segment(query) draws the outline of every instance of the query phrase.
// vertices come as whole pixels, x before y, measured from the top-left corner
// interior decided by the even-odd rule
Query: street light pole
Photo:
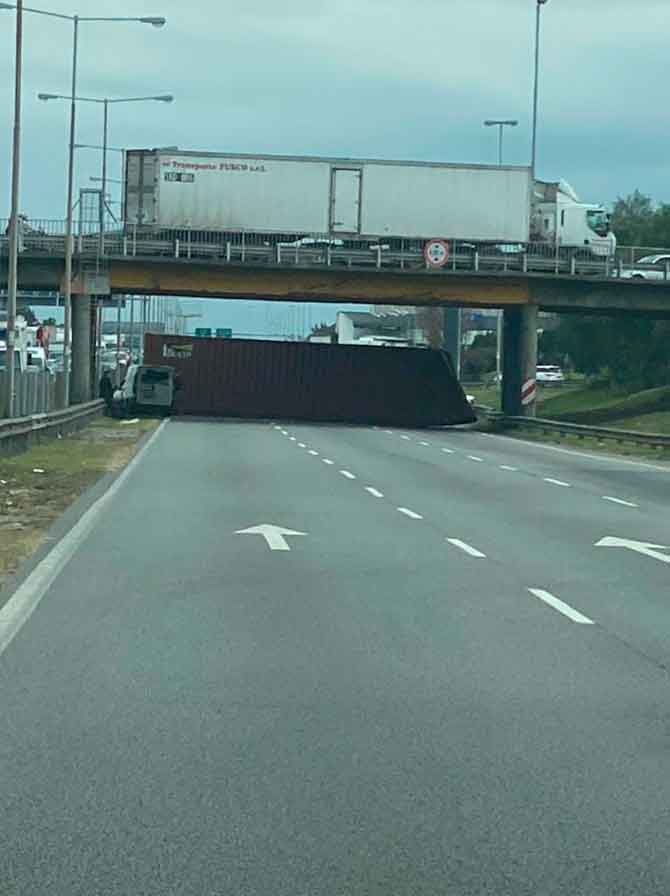
[[[498,127],[499,131],[498,140],[498,165],[502,167],[503,161],[503,133],[505,127],[518,127],[518,121],[509,119],[507,120],[498,119],[494,120],[489,119],[484,122],[485,127]]]
[[[532,139],[531,162],[531,172],[533,181],[535,177],[537,153],[537,134],[538,112],[539,86],[540,43],[541,15],[541,7],[549,1],[547,0],[537,0],[536,5],[536,19],[535,52],[534,85],[533,108]]]
[[[106,201],[107,179],[107,156],[108,134],[108,113],[109,101],[106,97],[103,102],[104,113],[103,122],[103,139],[102,162],[101,187],[100,214],[100,241],[101,255],[104,251],[105,205]]]
[[[79,17],[75,15],[73,19],[73,49],[71,79],[71,95],[68,164],[67,191],[64,280],[63,289],[64,319],[63,354],[64,368],[63,405],[67,408],[70,402],[71,308],[72,285],[73,235],[74,151],[76,123],[76,91],[78,48]]]
[[[6,411],[8,417],[13,417],[15,384],[14,353],[18,280],[20,162],[21,138],[21,99],[22,75],[23,0],[18,0],[16,7],[15,93],[12,168],[11,193],[11,209],[9,241],[8,290],[7,304],[6,377],[7,388]]]

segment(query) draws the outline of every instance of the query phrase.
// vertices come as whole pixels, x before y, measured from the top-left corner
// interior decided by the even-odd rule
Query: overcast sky
[[[324,154],[473,162],[496,162],[495,134],[481,124],[486,117],[517,117],[521,125],[506,138],[506,161],[523,164],[529,160],[535,1],[531,0],[241,0],[151,0],[80,0],[78,9],[53,0],[33,0],[50,10],[85,15],[163,15],[169,20],[164,30],[136,24],[81,25],[79,94],[116,97],[173,92],[175,104],[121,105],[112,109],[110,143],[124,147],[173,145],[195,150]],[[538,174],[548,179],[567,178],[585,200],[607,202],[638,188],[660,201],[670,201],[670,171],[667,160],[668,117],[667,70],[670,3],[664,0],[550,0],[544,8]],[[24,68],[22,210],[30,217],[64,217],[68,103],[37,101],[37,91],[69,92],[71,25],[26,13]],[[7,215],[13,99],[14,13],[0,11],[0,216]],[[100,107],[80,106],[77,142],[100,143],[102,126]],[[89,176],[99,174],[100,154],[82,149],[78,154],[78,186],[90,186]],[[112,155],[110,175],[119,177],[120,156]]]

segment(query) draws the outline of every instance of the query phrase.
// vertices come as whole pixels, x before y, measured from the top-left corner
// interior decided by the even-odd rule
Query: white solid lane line
[[[313,456],[318,456],[318,452],[314,450],[309,450],[309,452],[308,453]]]
[[[366,487],[366,491],[374,497],[377,498],[382,498],[384,497],[383,493],[372,487]]]
[[[572,487],[571,484],[563,481],[547,477],[542,480],[550,484],[561,487],[568,488]]]
[[[505,465],[501,465],[499,469],[511,472],[518,472],[518,468],[511,466]]]
[[[456,452],[454,450],[447,448],[443,448],[441,449],[443,453],[452,455]]]
[[[356,476],[352,473],[350,471],[344,470],[340,470],[341,475],[342,475],[346,478],[351,480],[355,480]]]
[[[475,462],[481,463],[485,462],[482,460],[484,459],[477,456],[468,455],[468,459]]]
[[[302,448],[303,449],[307,448],[306,444],[302,443],[298,443],[298,447]]]
[[[335,462],[330,459],[324,458],[323,460],[324,464],[329,465],[329,466],[334,465]]]
[[[586,625],[594,625],[593,621],[565,603],[550,593],[542,589],[528,588],[530,593],[542,601],[567,617],[576,623]]]
[[[603,496],[603,500],[623,506],[632,508],[636,508],[639,506],[638,504],[621,499],[611,496]]]
[[[453,538],[447,538],[448,543],[458,548],[470,556],[480,559],[486,559],[486,555],[461,540]]]
[[[412,519],[417,520],[422,520],[423,518],[422,516],[407,508],[400,507],[396,509],[401,513]]]
[[[0,656],[2,654],[36,609],[42,599],[63,569],[77,551],[101,519],[104,527],[106,508],[145,458],[168,424],[167,418],[159,426],[121,474],[99,498],[90,506],[69,531],[49,552],[18,587],[12,596],[0,610]]]

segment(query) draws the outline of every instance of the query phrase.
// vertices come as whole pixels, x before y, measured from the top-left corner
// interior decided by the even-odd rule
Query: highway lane
[[[667,830],[670,783],[668,679],[660,658],[670,644],[667,602],[670,566],[651,558],[592,546],[597,537],[623,530],[668,545],[668,523],[653,508],[611,505],[590,489],[549,484],[565,474],[539,465],[522,479],[496,462],[511,449],[473,433],[421,434],[303,425],[170,423],[141,460],[0,660],[4,732],[0,740],[0,892],[27,894],[373,894],[668,894]],[[269,523],[304,535],[284,535],[290,550],[271,550],[265,535],[235,533]],[[578,622],[528,589],[553,595],[586,616]],[[655,620],[656,638],[634,620]]]

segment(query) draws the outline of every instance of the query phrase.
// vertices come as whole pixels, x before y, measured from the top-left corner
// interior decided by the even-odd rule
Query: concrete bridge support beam
[[[76,404],[91,401],[91,300],[89,295],[72,295],[72,361],[70,389],[70,404]]]
[[[503,336],[503,359],[502,412],[510,416],[536,416],[536,394],[537,338],[538,308],[534,305],[527,305],[516,308],[504,309]]]

